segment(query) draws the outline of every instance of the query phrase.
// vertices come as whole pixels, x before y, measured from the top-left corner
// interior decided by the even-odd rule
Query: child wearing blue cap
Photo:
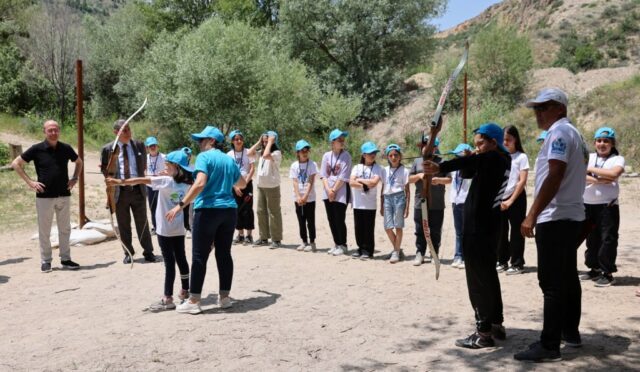
[[[350,177],[352,165],[352,160],[351,156],[345,149],[345,139],[348,135],[348,132],[335,129],[329,134],[329,140],[331,144],[331,150],[324,154],[321,162],[320,175],[323,187],[323,194],[322,198],[325,205],[328,220],[334,243],[334,247],[328,250],[328,254],[336,256],[347,254],[347,229],[345,220],[347,205],[350,199],[350,188],[348,184]]]
[[[618,233],[620,222],[619,201],[619,186],[618,179],[624,171],[625,161],[616,148],[616,141],[615,130],[609,127],[601,127],[596,132],[594,136],[595,153],[590,153],[587,171],[586,186],[583,197],[584,199],[587,222],[593,227],[586,240],[585,265],[591,270],[579,276],[581,280],[593,280],[596,287],[608,287],[615,283],[613,273],[617,271],[616,263],[618,240]]]
[[[464,209],[466,200],[471,183],[471,179],[462,177],[461,171],[457,170],[449,173],[451,180],[450,201],[452,207],[453,219],[456,239],[455,240],[455,249],[454,258],[451,266],[460,269],[465,269],[464,256],[462,246],[464,227]],[[458,145],[454,150],[448,152],[448,154],[452,154],[458,157],[468,156],[472,154],[473,148],[467,144],[463,143]]]
[[[146,138],[145,142],[145,146],[147,150],[147,159],[146,163],[147,167],[145,171],[145,176],[157,176],[161,174],[161,172],[165,170],[165,155],[159,151],[159,144],[156,137],[151,136]],[[155,214],[157,203],[158,191],[153,189],[149,186],[147,186],[147,194],[148,202],[151,213],[152,227],[151,234],[154,235],[156,230],[156,221]]]
[[[400,146],[396,144],[391,144],[386,147],[385,152],[389,165],[384,169],[385,173],[383,192],[381,203],[383,207],[380,212],[384,219],[384,228],[392,244],[392,251],[389,256],[389,262],[393,264],[399,262],[401,258],[401,245],[403,236],[404,220],[408,217],[409,211],[410,187],[409,189],[409,172],[402,163],[402,152]]]
[[[460,170],[464,178],[473,178],[464,208],[464,224],[463,249],[468,290],[471,303],[475,311],[476,331],[467,337],[456,341],[456,346],[475,349],[495,346],[494,337],[500,339],[507,338],[503,325],[503,309],[500,284],[496,267],[497,238],[499,229],[500,213],[503,192],[508,182],[511,163],[511,158],[503,143],[503,129],[495,123],[486,123],[475,130],[474,141],[477,148],[477,154],[445,161],[439,164],[431,161],[422,162],[424,171],[431,174]]]
[[[186,258],[184,241],[185,231],[183,222],[184,214],[180,213],[171,221],[165,220],[165,215],[173,208],[180,203],[193,181],[192,174],[193,169],[189,165],[186,154],[182,151],[178,150],[170,153],[166,156],[166,175],[141,177],[122,179],[106,178],[106,184],[112,186],[128,186],[144,184],[158,192],[158,203],[156,211],[157,231],[158,242],[160,246],[165,266],[164,295],[160,301],[149,306],[148,310],[154,312],[176,309],[173,297],[173,287],[175,279],[175,265],[179,268],[182,288],[179,295],[180,300],[184,300],[188,297],[189,283],[189,266]]]
[[[249,156],[249,151],[244,145],[244,136],[242,132],[238,130],[230,131],[229,138],[233,148],[226,154],[232,157],[239,168],[242,176],[245,180],[247,186],[242,189],[238,187],[234,188],[234,195],[238,209],[238,217],[236,227],[237,235],[233,242],[235,244],[253,244],[252,231],[254,229],[253,198],[253,185],[252,180],[255,168],[254,166],[255,160],[255,156]]]
[[[254,246],[265,246],[269,245],[269,237],[272,241],[269,249],[275,249],[282,246],[282,216],[281,211],[280,174],[279,172],[282,159],[282,154],[278,145],[278,134],[274,131],[268,131],[263,133],[257,143],[249,149],[248,156],[258,156],[257,175],[258,203],[257,212],[259,231],[259,239],[255,241]]]
[[[384,171],[382,167],[375,162],[376,155],[379,151],[376,145],[371,142],[365,142],[361,147],[361,156],[360,163],[353,167],[351,174],[349,183],[352,190],[352,203],[354,218],[354,227],[357,247],[357,251],[352,254],[352,258],[359,258],[363,260],[367,260],[373,257],[375,246],[375,220],[377,205],[377,195],[378,185],[384,177]]]
[[[315,237],[316,239],[315,214],[316,196],[314,186],[315,176],[318,172],[316,163],[309,159],[310,145],[306,140],[299,140],[295,146],[297,160],[291,165],[289,175],[292,180],[293,186],[293,194],[295,210],[299,225],[299,231],[302,242],[297,248],[298,251],[311,252],[315,252],[316,248]]]

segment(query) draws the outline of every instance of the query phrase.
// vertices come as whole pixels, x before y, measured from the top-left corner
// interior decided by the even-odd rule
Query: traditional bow
[[[423,160],[431,160],[433,157],[433,151],[436,138],[442,127],[442,121],[441,114],[448,95],[452,88],[455,81],[467,62],[469,49],[469,43],[466,41],[463,55],[458,65],[449,78],[443,89],[435,112],[433,118],[430,123],[430,133],[429,140],[425,141],[424,132],[422,140],[423,141],[422,152]],[[422,225],[426,241],[433,260],[436,271],[435,276],[437,281],[439,277],[440,267],[440,261],[437,253],[431,239],[428,216],[428,206],[431,202],[430,186],[433,177],[425,173],[423,177],[423,186],[421,196],[421,203]]]
[[[132,119],[143,110],[147,103],[146,97],[140,108],[129,117],[120,128],[113,143],[109,160],[105,173],[105,178],[112,178],[116,177],[117,169],[119,165],[118,158],[120,150],[117,144],[122,133]],[[133,254],[122,241],[118,230],[115,228],[113,216],[116,210],[115,189],[116,186],[107,186],[106,188],[107,200],[107,205],[110,212],[110,220],[112,228],[123,248],[127,253],[131,261],[131,269],[133,266]]]

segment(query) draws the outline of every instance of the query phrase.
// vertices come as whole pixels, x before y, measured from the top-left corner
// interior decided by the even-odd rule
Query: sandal
[[[167,303],[163,297],[159,302],[152,304],[148,307],[148,310],[152,312],[157,312],[170,310],[174,310],[176,307],[175,303],[171,302]]]

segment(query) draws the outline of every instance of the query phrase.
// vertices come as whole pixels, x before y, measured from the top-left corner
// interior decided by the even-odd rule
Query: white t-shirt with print
[[[335,201],[345,204],[348,204],[349,200],[347,200],[347,189],[352,167],[352,159],[350,154],[346,151],[342,151],[337,155],[331,151],[324,153],[319,172],[321,180],[326,178],[330,189],[340,180],[345,184],[336,191],[336,196]],[[326,191],[323,186],[323,192],[322,199],[327,200],[328,196]]]
[[[385,175],[383,180],[384,184],[383,194],[386,195],[394,194],[405,190],[405,185],[409,184],[409,176],[410,172],[407,168],[401,165],[397,168],[391,168],[391,166],[384,167]]]
[[[301,197],[305,194],[311,186],[307,202],[316,202],[315,186],[310,183],[318,172],[316,162],[309,160],[303,164],[296,160],[291,166],[289,176],[293,180],[298,180],[298,191]],[[293,200],[296,201],[296,195],[293,191]]]
[[[583,195],[585,204],[608,204],[615,200],[614,204],[618,204],[619,188],[618,180],[608,184],[587,184]],[[625,163],[624,157],[617,155],[611,156],[605,159],[601,157],[598,157],[596,153],[591,153],[589,159],[589,167],[596,167],[604,169],[612,169],[618,166],[624,169]]]
[[[376,184],[376,187],[370,188],[366,193],[363,188],[352,188],[352,206],[354,209],[373,210],[377,209],[378,186]],[[379,184],[382,183],[385,177],[385,171],[380,165],[374,164],[371,166],[367,166],[363,164],[358,164],[352,168],[351,176],[355,176],[356,178],[367,179],[372,179],[376,176],[380,178]]]
[[[172,177],[166,176],[151,176],[151,188],[159,191],[158,196],[156,212],[156,234],[168,237],[185,235],[184,221],[184,214],[179,212],[171,223],[166,220],[165,215],[179,203],[187,192],[190,186],[182,183],[176,183]]]
[[[464,204],[466,200],[467,196],[472,180],[473,179],[467,178],[461,178],[459,171],[450,172],[450,176],[452,180],[451,184],[450,199],[451,204]]]
[[[279,171],[282,158],[281,150],[278,150],[271,152],[271,159],[264,159],[261,155],[259,158],[256,172],[257,176],[256,183],[258,187],[265,188],[274,188],[280,186],[280,175]]]
[[[503,200],[508,199],[514,192],[520,176],[520,172],[524,170],[529,170],[529,163],[527,155],[524,153],[516,151],[515,153],[510,154],[512,159],[510,173],[507,185],[503,195]]]
[[[541,187],[549,174],[549,160],[558,160],[566,163],[566,170],[557,193],[547,206],[537,218],[537,223],[561,220],[584,221],[585,215],[583,197],[586,181],[586,171],[589,153],[582,137],[576,128],[571,124],[567,118],[563,118],[554,123],[548,130],[548,134],[539,152],[535,166],[536,172],[534,198],[538,195]]]
[[[147,154],[147,163],[146,176],[156,176],[166,168],[165,159],[166,155],[162,153],[158,153],[158,155],[154,156]]]
[[[237,152],[233,149],[226,154],[233,158],[236,164],[239,168],[242,176],[245,177],[249,174],[252,165],[255,161],[255,157],[249,157],[247,148],[243,148],[242,152]]]

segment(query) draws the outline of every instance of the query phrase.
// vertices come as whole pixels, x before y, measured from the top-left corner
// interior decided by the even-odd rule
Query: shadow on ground
[[[20,263],[25,261],[31,259],[31,257],[19,257],[17,258],[13,258],[2,261],[0,261],[0,266],[2,266],[12,264]]]
[[[243,299],[237,299],[232,297],[232,307],[228,309],[222,309],[218,307],[203,309],[203,313],[211,314],[224,313],[244,313],[261,310],[269,306],[274,305],[281,296],[280,294],[270,292],[262,290],[255,290],[254,293],[259,293],[264,295],[251,297]],[[205,306],[219,303],[218,302],[218,294],[211,294],[201,300],[201,305]]]

